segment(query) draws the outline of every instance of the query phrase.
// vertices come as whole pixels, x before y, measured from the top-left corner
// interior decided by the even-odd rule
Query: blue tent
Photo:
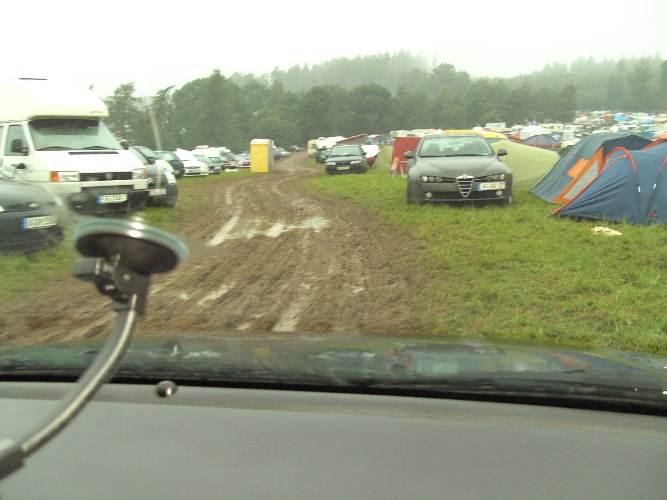
[[[545,177],[533,188],[532,193],[550,203],[559,203],[568,202],[598,174],[604,159],[611,150],[617,147],[623,147],[629,150],[640,149],[650,144],[650,140],[631,134],[623,134],[608,132],[602,132],[589,135],[583,138],[570,148],[566,155],[560,158]]]
[[[606,158],[602,170],[588,186],[569,202],[553,212],[554,215],[642,224],[667,223],[667,141],[660,141],[640,150],[631,151],[625,148],[614,149]]]

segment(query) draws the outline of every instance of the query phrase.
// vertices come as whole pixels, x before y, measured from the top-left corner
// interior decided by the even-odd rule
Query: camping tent
[[[624,147],[629,150],[641,149],[651,142],[634,134],[622,134],[607,132],[602,132],[585,137],[571,147],[567,154],[560,158],[549,172],[531,192],[549,203],[560,203],[569,201],[599,173],[605,156],[616,147]]]
[[[549,134],[553,133],[548,129],[540,125],[530,125],[523,128],[519,131],[519,140],[523,141],[528,138],[535,135]]]
[[[538,135],[533,135],[523,140],[522,144],[530,146],[537,147],[544,149],[552,150],[556,150],[561,148],[561,144],[559,140],[549,134],[536,134]]]
[[[554,211],[554,215],[613,221],[622,221],[639,224],[667,223],[667,141],[660,141],[649,145],[645,149],[631,151],[622,147],[612,150],[606,158],[599,174],[568,203]]]
[[[508,165],[513,173],[513,187],[521,189],[532,189],[549,172],[560,157],[556,152],[525,145],[507,139],[503,139],[491,143],[492,148],[497,152],[500,149],[505,149],[509,154],[500,158]]]

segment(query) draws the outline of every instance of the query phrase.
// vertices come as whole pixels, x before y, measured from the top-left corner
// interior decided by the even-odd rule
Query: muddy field
[[[171,273],[154,276],[147,313],[139,322],[138,333],[144,335],[180,335],[200,332],[222,334],[229,332],[333,332],[410,333],[419,325],[413,302],[421,285],[419,262],[410,258],[413,243],[403,233],[385,225],[352,203],[309,193],[304,187],[304,179],[321,173],[321,166],[314,167],[301,152],[277,162],[275,172],[234,179],[224,183],[209,182],[211,189],[199,210],[191,215],[181,234],[191,251],[189,259]],[[26,343],[87,338],[106,335],[115,315],[111,310],[109,299],[99,295],[92,285],[72,277],[65,282],[32,293],[29,299],[0,304],[0,342]]]

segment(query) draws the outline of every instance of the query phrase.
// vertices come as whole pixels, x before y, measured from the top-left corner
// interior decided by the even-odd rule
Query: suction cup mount
[[[76,264],[74,274],[81,279],[94,282],[100,292],[113,298],[116,309],[133,307],[142,315],[145,311],[145,305],[150,274],[170,271],[188,256],[187,248],[178,240],[169,234],[136,221],[110,220],[91,220],[78,226],[74,235],[77,249],[86,258]]]
[[[74,274],[81,279],[93,282],[101,293],[112,298],[114,309],[119,313],[113,328],[96,358],[81,376],[72,390],[55,411],[45,422],[18,443],[8,439],[0,439],[0,480],[22,467],[24,459],[45,444],[69,423],[112,375],[129,345],[138,316],[144,313],[151,274],[170,271],[188,257],[187,247],[172,235],[135,221],[107,219],[96,219],[80,224],[75,230],[74,237],[76,248],[85,258],[75,263]]]

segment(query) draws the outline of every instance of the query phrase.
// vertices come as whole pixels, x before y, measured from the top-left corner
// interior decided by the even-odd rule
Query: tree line
[[[362,133],[385,133],[391,130],[423,128],[465,129],[491,122],[505,122],[509,125],[543,121],[571,122],[578,110],[600,110],[657,112],[667,108],[667,63],[658,57],[597,63],[580,59],[569,66],[549,64],[542,71],[512,78],[475,78],[449,64],[440,64],[430,70],[424,69],[425,61],[405,53],[393,55],[368,56],[351,60],[339,59],[314,67],[292,68],[284,72],[276,69],[269,75],[233,75],[228,78],[215,69],[209,76],[191,81],[179,88],[168,86],[149,98],[136,96],[135,83],[122,84],[106,100],[110,114],[107,124],[118,138],[157,149],[193,148],[198,144],[224,145],[234,150],[246,149],[253,138],[272,138],[278,145],[304,144],[311,138],[337,135],[350,136]]]

